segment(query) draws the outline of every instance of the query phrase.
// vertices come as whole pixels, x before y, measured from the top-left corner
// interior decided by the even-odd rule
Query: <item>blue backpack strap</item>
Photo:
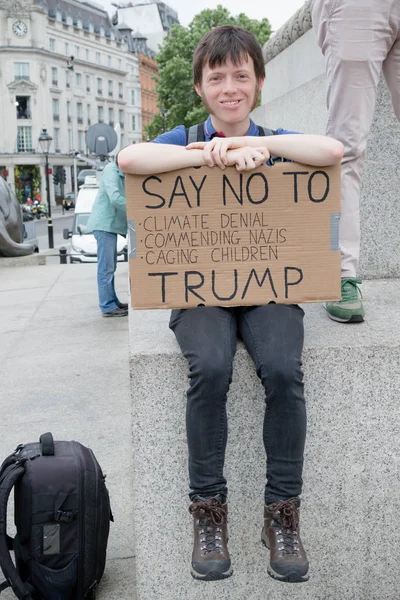
[[[204,123],[199,123],[201,124],[190,126],[192,127],[186,128],[186,145],[197,141],[201,142],[205,141],[204,127]]]

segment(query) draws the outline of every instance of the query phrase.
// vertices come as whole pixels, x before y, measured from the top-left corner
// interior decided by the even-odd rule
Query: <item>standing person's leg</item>
[[[266,409],[263,434],[267,460],[267,480],[265,488],[265,523],[262,538],[263,542],[270,548],[270,562],[268,571],[271,576],[282,581],[307,581],[308,561],[299,536],[299,510],[302,481],[303,460],[306,432],[306,412],[301,358],[304,338],[303,319],[304,313],[300,307],[291,305],[269,304],[265,306],[242,309],[239,324],[240,335],[255,363],[257,372],[265,390]]]
[[[101,311],[104,316],[127,316],[127,309],[120,309],[115,299],[114,280],[115,262],[117,238],[116,234],[103,231],[94,231],[93,233],[97,242],[97,253],[98,261],[97,276],[98,284],[99,306]]]
[[[194,519],[194,545],[192,559],[192,574],[195,578],[206,580],[222,579],[231,576],[232,570],[227,545],[227,487],[223,472],[227,434],[226,400],[232,373],[232,364],[236,346],[236,320],[234,310],[215,307],[199,307],[195,309],[172,311],[170,326],[175,334],[183,354],[188,361],[190,385],[187,394],[186,420],[189,461],[190,495],[192,503],[189,509]]]
[[[376,98],[376,91],[384,60],[393,41],[388,16],[392,0],[315,0],[312,15],[317,41],[326,59],[326,73],[328,81],[327,103],[328,111],[327,135],[340,140],[344,145],[345,150],[342,162],[342,211],[340,223],[340,244],[342,256],[342,301],[327,304],[328,315],[333,319],[344,322],[363,321],[364,309],[357,286],[360,280],[356,279],[359,256],[360,232],[359,202],[361,179],[364,163],[367,138],[372,122]]]
[[[397,31],[397,36],[395,41],[388,54],[386,59],[383,64],[383,72],[389,89],[391,94],[393,107],[398,120],[400,121],[400,5],[398,2],[393,5],[393,11],[391,14],[393,28]]]

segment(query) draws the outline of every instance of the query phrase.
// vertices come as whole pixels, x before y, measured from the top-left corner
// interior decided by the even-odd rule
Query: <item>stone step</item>
[[[234,367],[234,376],[228,400],[229,436],[225,471],[229,484],[230,549],[235,574],[229,579],[221,582],[196,582],[189,574],[192,527],[188,511],[187,450],[185,432],[185,391],[188,385],[186,363],[168,326],[169,311],[130,311],[130,361],[132,393],[134,472],[134,515],[137,600],[192,600],[248,600],[320,600],[399,600],[400,581],[397,556],[400,543],[396,525],[400,501],[400,413],[398,406],[400,383],[400,357],[399,280],[365,282],[363,286],[367,318],[364,324],[344,325],[330,321],[321,305],[306,305],[304,362],[308,423],[302,515],[302,535],[311,563],[309,582],[296,586],[275,582],[266,573],[268,554],[259,540],[262,524],[265,457],[262,441],[263,390],[244,346],[238,344]]]

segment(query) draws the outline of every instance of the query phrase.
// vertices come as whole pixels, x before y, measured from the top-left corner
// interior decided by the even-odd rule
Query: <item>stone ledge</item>
[[[46,265],[46,256],[41,254],[35,254],[37,253],[25,256],[13,257],[0,257],[0,268],[33,266],[42,265]]]
[[[309,417],[302,518],[303,537],[311,563],[311,580],[302,586],[290,586],[290,598],[296,600],[371,600],[377,598],[397,600],[400,581],[396,554],[390,550],[398,545],[395,524],[400,503],[400,491],[397,483],[400,476],[400,413],[396,410],[400,385],[400,321],[398,317],[400,281],[369,281],[363,285],[368,322],[357,325],[343,325],[330,321],[318,305],[306,305],[306,335],[304,355],[305,382]],[[265,466],[265,457],[262,443],[263,391],[254,371],[254,366],[243,346],[239,345],[235,360],[234,376],[228,400],[229,432],[226,467],[230,496],[230,547],[235,574],[228,580],[207,585],[192,580],[189,574],[191,546],[191,525],[187,510],[187,463],[185,429],[185,391],[187,387],[186,365],[173,336],[167,327],[168,311],[130,311],[130,359],[133,409],[134,511],[137,599],[142,600],[159,599],[161,581],[163,600],[196,600],[200,594],[203,599],[242,600],[283,600],[289,597],[288,587],[271,580],[266,573],[267,554],[260,544]]]

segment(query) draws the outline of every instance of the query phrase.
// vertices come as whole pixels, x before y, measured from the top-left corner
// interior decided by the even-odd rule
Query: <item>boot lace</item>
[[[216,552],[218,554],[222,552],[222,546],[219,542],[223,539],[218,533],[222,533],[220,525],[224,524],[226,517],[226,512],[219,500],[213,498],[207,501],[193,503],[189,507],[189,511],[194,518],[198,521],[201,528],[199,532],[200,536],[201,550],[202,554],[206,555],[212,552]]]
[[[283,555],[298,555],[300,551],[299,546],[299,539],[298,534],[299,518],[298,507],[296,501],[298,499],[290,499],[286,501],[276,502],[269,505],[270,512],[273,513],[273,518],[281,527],[277,532],[278,536],[279,552]]]

